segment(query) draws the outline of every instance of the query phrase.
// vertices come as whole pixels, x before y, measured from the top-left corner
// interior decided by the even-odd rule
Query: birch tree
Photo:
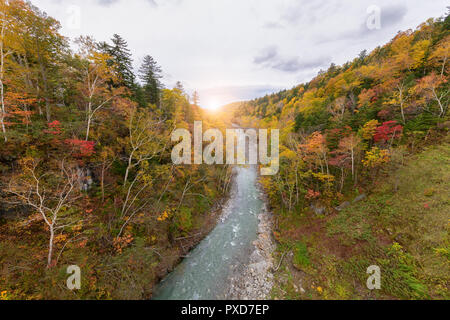
[[[443,117],[447,111],[448,103],[448,86],[445,86],[441,89],[439,88],[448,81],[438,76],[434,72],[427,76],[426,76],[419,80],[417,86],[413,89],[421,96],[425,103],[427,103],[434,100],[437,104],[439,109],[439,117]]]
[[[69,166],[64,160],[59,161],[57,170],[52,171],[44,167],[40,161],[29,157],[21,160],[21,165],[22,173],[10,181],[8,192],[13,195],[15,199],[12,203],[28,206],[37,212],[48,228],[49,235],[48,244],[47,267],[50,268],[53,264],[54,239],[57,232],[77,222],[72,220],[71,213],[71,206],[77,198],[77,181],[79,180],[76,171]]]
[[[110,81],[114,81],[115,76],[113,71],[108,64],[110,57],[108,54],[102,53],[97,50],[97,46],[93,39],[89,37],[79,37],[76,42],[81,46],[79,54],[83,60],[82,65],[80,89],[85,105],[86,127],[85,140],[88,141],[90,135],[91,127],[97,113],[104,108],[115,98],[124,92],[123,88],[113,88],[109,85]]]
[[[359,154],[359,148],[361,141],[361,140],[358,136],[353,133],[349,136],[344,138],[340,141],[339,148],[340,151],[345,154],[350,158],[351,164],[351,169],[352,177],[355,178],[355,166],[357,158]]]
[[[436,65],[440,67],[440,74],[441,78],[443,78],[445,73],[448,60],[450,53],[450,35],[448,36],[447,36],[443,39],[441,41],[436,47],[432,53],[431,52],[430,58]]]
[[[0,102],[1,106],[0,115],[0,123],[5,142],[8,141],[6,133],[6,118],[7,112],[5,102],[6,59],[13,53],[12,47],[14,46],[14,35],[11,31],[13,28],[12,20],[9,11],[10,7],[7,1],[0,0]]]
[[[152,185],[153,181],[157,175],[152,174],[150,167],[150,161],[156,158],[165,148],[164,139],[160,136],[164,121],[155,121],[148,110],[143,110],[139,111],[134,107],[130,113],[128,124],[129,136],[120,142],[124,144],[128,155],[124,158],[126,166],[123,183],[123,190],[124,196],[120,213],[120,218],[125,221],[122,225],[119,232],[118,237],[120,237],[125,227],[132,219],[136,214],[142,210],[152,201],[151,197],[144,197],[145,193]]]

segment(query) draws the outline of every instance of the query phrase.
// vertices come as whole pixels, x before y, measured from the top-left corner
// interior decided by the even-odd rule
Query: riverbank
[[[233,188],[236,173],[234,169],[232,169],[230,180],[231,188],[227,188],[227,192],[223,194],[222,198],[215,203],[215,204],[205,216],[202,220],[201,225],[198,229],[187,236],[173,239],[174,244],[172,248],[172,252],[166,252],[166,262],[158,264],[157,272],[157,276],[155,280],[152,284],[152,297],[154,292],[154,288],[156,287],[187,258],[189,257],[191,253],[211,232],[223,218],[228,203],[234,191]]]
[[[264,300],[270,298],[270,293],[273,286],[273,275],[271,271],[273,269],[274,263],[272,256],[274,245],[271,239],[271,232],[272,220],[269,212],[264,208],[263,212],[258,217],[259,221],[258,232],[258,239],[253,242],[254,249],[250,256],[248,264],[236,269],[235,275],[230,280],[230,285],[228,298],[234,300]]]
[[[270,235],[271,226],[270,217],[263,201],[263,195],[258,187],[258,177],[256,168],[248,166],[239,166],[234,169],[236,173],[233,181],[229,199],[224,208],[217,225],[212,231],[160,284],[156,289],[153,299],[168,300],[180,300],[205,299],[209,300],[222,299],[264,299],[268,297],[271,287],[269,272],[272,265],[271,258],[272,245]],[[246,289],[242,288],[240,284],[247,284]]]
[[[5,218],[0,215],[0,291],[6,292],[5,297],[12,300],[28,299],[32,300],[47,299],[52,300],[63,299],[67,300],[76,299],[100,300],[105,299],[136,300],[150,299],[159,280],[173,270],[193,248],[197,246],[216,226],[224,205],[229,197],[228,182],[218,186],[216,180],[208,180],[208,184],[196,186],[184,200],[181,209],[189,208],[189,229],[182,233],[178,232],[173,226],[182,226],[179,212],[171,210],[168,219],[159,219],[154,215],[148,214],[136,216],[136,220],[125,229],[127,243],[116,243],[111,236],[111,232],[108,228],[106,213],[97,208],[98,203],[90,202],[87,195],[76,206],[83,204],[85,208],[81,214],[83,221],[64,233],[58,233],[55,238],[54,247],[55,265],[51,268],[45,268],[46,256],[48,249],[48,230],[35,214],[25,219],[26,212],[18,212]],[[66,288],[67,270],[68,265],[76,265],[80,267],[82,276],[81,290],[71,291]],[[225,173],[226,168],[222,168],[220,177],[230,177],[231,173]],[[197,195],[196,190],[207,196]],[[208,167],[209,172],[216,170]]]
[[[446,142],[438,145],[429,146],[420,153],[406,157],[404,164],[384,177],[370,189],[366,190],[367,197],[360,201],[355,201],[358,197],[349,200],[349,206],[338,212],[330,212],[325,216],[319,216],[311,211],[286,213],[275,212],[278,222],[276,231],[280,234],[277,252],[277,261],[284,257],[275,276],[273,298],[282,300],[329,299],[333,300],[412,299],[448,299],[450,277],[448,272],[449,214],[449,168],[450,144]],[[368,277],[367,268],[373,264],[381,268],[381,290],[371,290],[365,285]]]
[[[250,254],[247,265],[235,266],[230,281],[228,294],[228,298],[234,300],[260,300],[269,299],[272,288],[274,283],[272,271],[274,267],[274,261],[272,255],[275,249],[275,245],[272,238],[272,228],[273,222],[272,215],[268,208],[267,201],[263,191],[258,182],[259,196],[264,203],[261,211],[258,217],[258,238],[253,243],[253,249]]]

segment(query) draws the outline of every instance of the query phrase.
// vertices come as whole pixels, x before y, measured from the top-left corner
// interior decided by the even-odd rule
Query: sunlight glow
[[[205,108],[211,111],[217,111],[221,106],[220,102],[219,102],[215,99],[213,99],[209,101],[208,102],[205,106]]]

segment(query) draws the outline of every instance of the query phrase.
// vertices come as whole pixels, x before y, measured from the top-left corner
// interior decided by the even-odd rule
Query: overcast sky
[[[367,0],[158,0],[31,0],[33,4],[57,19],[63,24],[62,34],[73,38],[79,35],[90,35],[99,41],[109,40],[114,33],[118,33],[127,40],[132,51],[136,68],[140,63],[145,54],[151,54],[158,62],[164,71],[164,84],[171,88],[179,79],[188,91],[199,90],[202,107],[254,98],[311,80],[320,69],[327,69],[331,62],[341,64],[353,59],[363,49],[370,50],[389,41],[398,31],[413,28],[431,17],[438,17],[445,14],[448,0]],[[380,28],[375,27],[377,8],[381,9]],[[367,20],[373,28],[367,28]]]

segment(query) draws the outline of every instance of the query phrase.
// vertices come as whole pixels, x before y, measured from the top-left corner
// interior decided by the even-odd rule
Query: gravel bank
[[[253,242],[254,250],[250,254],[248,264],[239,266],[233,266],[233,270],[229,285],[228,298],[234,300],[262,300],[269,299],[271,290],[273,286],[273,276],[272,271],[274,262],[272,256],[275,246],[273,242],[271,233],[272,227],[272,217],[265,203],[262,211],[258,216],[259,221],[258,230],[258,238]],[[262,192],[260,197],[263,197]]]

